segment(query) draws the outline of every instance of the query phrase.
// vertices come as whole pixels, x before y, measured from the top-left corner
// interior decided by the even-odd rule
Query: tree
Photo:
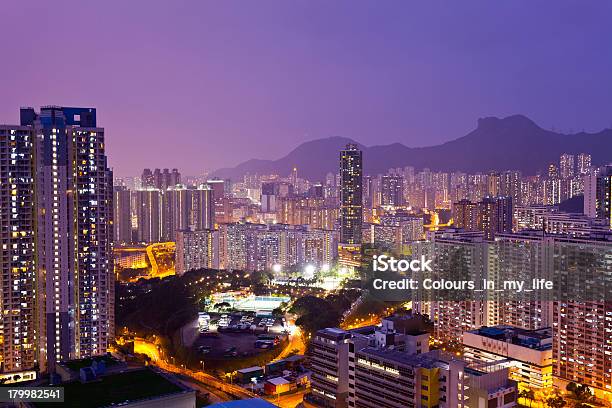
[[[593,391],[586,385],[578,384],[571,382],[566,386],[566,390],[570,393],[572,397],[576,402],[575,407],[583,407],[588,406],[586,403],[593,401],[594,397]]]
[[[546,405],[547,406],[551,408],[562,408],[566,405],[565,401],[562,397],[557,395],[549,398],[545,401]]]
[[[523,398],[529,401],[529,406],[531,406],[533,401],[535,398],[535,394],[533,390],[529,389],[524,389],[519,391],[518,396],[519,398]]]

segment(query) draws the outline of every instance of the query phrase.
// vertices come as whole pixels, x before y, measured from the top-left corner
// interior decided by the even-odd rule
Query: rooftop
[[[77,381],[63,384],[65,401],[61,407],[77,407],[82,408],[109,407],[136,401],[160,397],[166,395],[190,391],[174,383],[162,375],[148,368],[136,370],[126,371],[121,373],[100,377],[92,382],[84,383]],[[35,407],[56,407],[58,404],[48,403],[33,403]]]
[[[343,340],[351,337],[351,334],[348,332],[339,328],[326,328],[321,330],[316,333],[316,337],[317,336],[332,340],[337,341]]]
[[[245,373],[249,373],[251,372],[262,371],[263,369],[263,368],[259,366],[254,366],[252,367],[244,368],[236,371],[243,374]]]
[[[275,377],[277,378],[268,379],[267,382],[268,382],[276,386],[277,385],[281,385],[288,384],[291,382],[289,381],[283,377]]]
[[[533,349],[542,350],[550,349],[552,346],[552,332],[550,328],[546,328],[535,330],[528,330],[512,326],[501,325],[489,327],[485,326],[478,329],[469,331],[470,333],[496,340],[502,341],[513,344]]]
[[[118,364],[119,362],[111,356],[107,355],[99,356],[67,361],[60,363],[71,370],[77,371],[82,368],[89,367],[93,364],[94,361],[99,362],[103,361],[106,365],[107,368]]]

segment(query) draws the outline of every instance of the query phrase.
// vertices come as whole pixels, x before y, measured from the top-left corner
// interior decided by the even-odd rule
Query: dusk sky
[[[88,2],[40,1],[1,2],[0,7],[0,123],[18,123],[19,106],[55,105],[96,107],[99,125],[106,128],[109,161],[118,176],[139,175],[144,167],[177,167],[186,175],[196,175],[207,169],[233,165],[250,158],[279,158],[303,141],[330,136],[347,136],[367,145],[400,142],[408,146],[432,145],[458,137],[475,128],[478,117],[523,113],[547,129],[597,131],[612,124],[612,1],[463,1],[441,2],[379,1],[123,1]]]

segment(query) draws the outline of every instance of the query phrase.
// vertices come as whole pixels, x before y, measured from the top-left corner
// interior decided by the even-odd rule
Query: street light
[[[308,266],[307,264],[304,270],[304,278],[307,279],[312,279],[314,276],[315,268],[313,265],[309,264]]]

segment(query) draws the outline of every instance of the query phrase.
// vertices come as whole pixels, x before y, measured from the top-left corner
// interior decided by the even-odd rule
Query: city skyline
[[[426,408],[612,407],[612,102],[611,3],[580,3],[570,0],[499,3],[481,0],[466,3],[265,1],[229,3],[191,0],[85,3],[74,0],[1,4],[0,122],[0,406],[129,407]]]
[[[609,4],[549,3],[549,7],[536,8],[519,5],[466,4],[435,7],[400,4],[378,5],[326,5],[269,3],[265,5],[237,6],[186,2],[180,7],[165,7],[159,4],[95,5],[61,2],[53,5],[5,4],[2,9],[8,23],[0,29],[4,38],[20,31],[20,42],[2,44],[3,53],[12,56],[21,69],[1,68],[5,102],[0,102],[0,116],[5,123],[16,123],[15,105],[39,106],[54,103],[70,106],[96,106],[109,132],[108,143],[111,168],[121,176],[135,174],[152,164],[172,168],[186,162],[185,174],[232,165],[251,158],[275,158],[304,141],[331,136],[349,137],[367,145],[400,142],[410,146],[432,145],[453,139],[468,132],[478,117],[525,114],[547,129],[597,131],[612,124],[606,107],[611,105],[609,70],[612,64],[607,48]],[[88,74],[46,45],[46,37],[80,52],[89,59]],[[88,30],[90,14],[114,27],[99,34]],[[48,24],[61,19],[72,20],[77,27]],[[37,30],[19,30],[19,23],[27,19]],[[169,138],[178,142],[175,149],[160,149]],[[53,69],[37,69],[40,59]],[[89,32],[88,36],[74,36],[71,31]]]

